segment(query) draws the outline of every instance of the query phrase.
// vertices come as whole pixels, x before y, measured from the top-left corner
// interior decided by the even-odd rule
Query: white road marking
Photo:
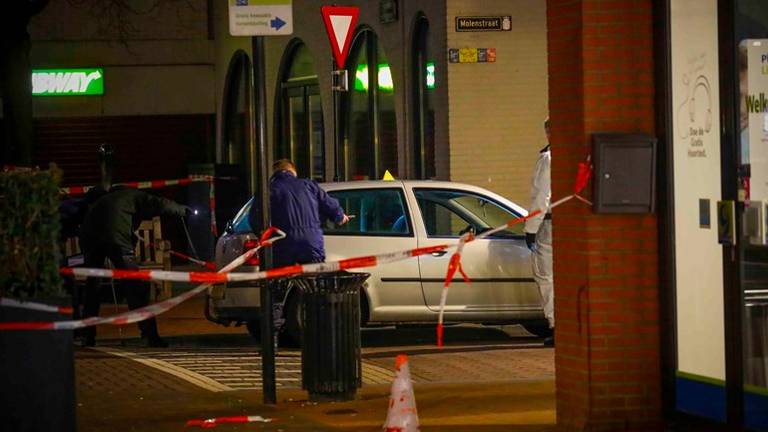
[[[175,376],[197,386],[213,392],[241,390],[246,389],[260,389],[262,381],[261,372],[261,359],[258,353],[246,353],[237,349],[224,349],[195,351],[144,351],[140,349],[133,351],[123,349],[98,347],[94,349],[111,354],[131,359],[148,366]],[[276,360],[276,386],[281,387],[296,387],[301,382],[301,361],[300,354],[280,353]],[[394,372],[363,360],[362,365],[363,384],[390,384],[394,378]]]
[[[120,350],[101,347],[94,347],[94,349],[121,357],[128,358],[153,368],[157,369],[175,376],[197,386],[213,392],[228,391],[234,390],[232,388],[222,384],[205,376],[157,359],[146,358],[134,353]]]

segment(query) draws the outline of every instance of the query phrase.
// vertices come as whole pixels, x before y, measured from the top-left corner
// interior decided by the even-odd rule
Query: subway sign
[[[102,68],[80,68],[76,69],[37,69],[32,71],[32,90],[33,96],[69,96],[100,95],[104,95],[104,76]]]

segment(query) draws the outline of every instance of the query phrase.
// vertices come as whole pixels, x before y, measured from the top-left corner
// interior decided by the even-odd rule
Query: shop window
[[[249,166],[250,143],[249,132],[249,123],[250,119],[252,90],[251,65],[250,59],[244,51],[239,50],[232,56],[227,75],[223,106],[222,151],[222,159],[229,163],[238,164],[246,170]]]
[[[435,63],[429,48],[429,22],[426,17],[422,16],[417,19],[413,41],[412,76],[412,86],[413,128],[414,144],[412,148],[413,154],[414,174],[416,178],[423,179],[434,178],[436,174],[435,170],[434,113],[434,90],[436,85],[435,76]]]
[[[280,133],[276,136],[275,159],[286,158],[293,160],[297,167],[300,176],[321,181],[325,180],[325,153],[323,115],[317,78],[312,57],[305,44],[297,41],[287,49],[288,62],[281,79],[279,105],[277,110]]]
[[[395,85],[388,60],[375,34],[370,30],[363,30],[355,37],[347,66],[351,83],[349,92],[342,108],[345,121],[344,128],[344,150],[343,177],[347,180],[361,180],[381,178],[386,170],[396,176],[398,167],[397,146],[397,129],[395,113],[394,92]]]

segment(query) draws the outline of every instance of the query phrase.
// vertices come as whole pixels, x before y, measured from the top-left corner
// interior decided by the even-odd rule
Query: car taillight
[[[251,239],[244,242],[244,252],[255,248],[259,246],[259,241],[255,239]],[[245,262],[246,265],[250,265],[255,266],[260,265],[260,260],[257,252]]]

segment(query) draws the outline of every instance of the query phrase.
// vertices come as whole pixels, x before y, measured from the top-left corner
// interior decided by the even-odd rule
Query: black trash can
[[[364,282],[371,274],[364,273],[338,272],[298,277],[295,281],[302,291],[302,387],[307,390],[311,401],[342,401],[354,399],[358,388],[362,386],[362,378],[360,344],[360,290]]]

